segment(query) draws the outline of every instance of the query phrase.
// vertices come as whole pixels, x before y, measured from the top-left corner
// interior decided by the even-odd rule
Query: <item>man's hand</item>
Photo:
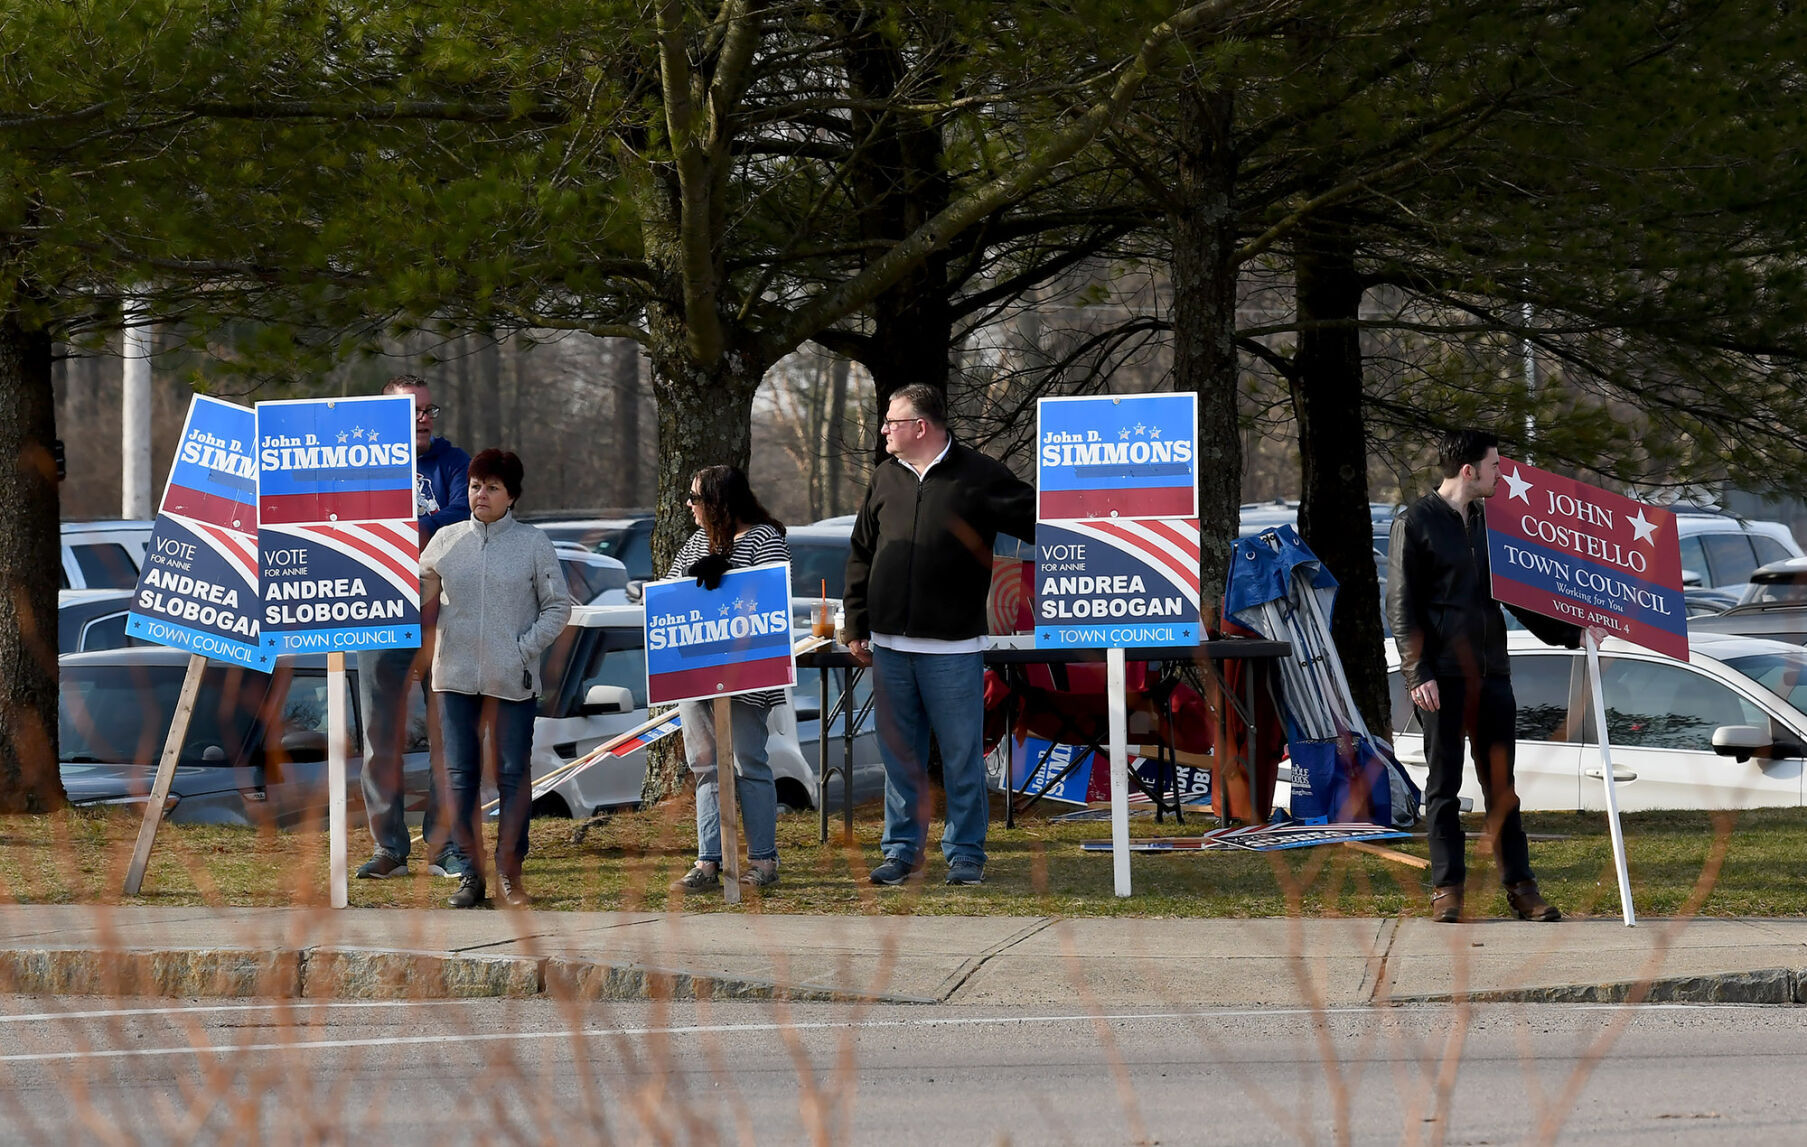
[[[1435,680],[1429,680],[1413,688],[1410,693],[1411,698],[1415,706],[1422,711],[1429,712],[1437,711],[1440,706],[1440,698],[1438,686]]]
[[[870,641],[865,639],[856,639],[848,643],[849,652],[856,662],[862,666],[871,666],[873,662]]]
[[[1610,630],[1598,625],[1590,625],[1586,627],[1587,633],[1592,637],[1594,644],[1597,648],[1601,646],[1606,638],[1612,635]]]

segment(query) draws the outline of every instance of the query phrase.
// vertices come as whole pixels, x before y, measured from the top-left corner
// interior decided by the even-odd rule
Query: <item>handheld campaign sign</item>
[[[717,590],[704,589],[687,577],[648,583],[644,589],[649,704],[665,704],[794,686],[797,676],[792,652],[789,562],[728,571]]]
[[[1197,518],[1196,425],[1196,394],[1185,393],[1045,398],[1038,402],[1038,519],[1057,521],[1104,518]]]
[[[196,394],[188,411],[127,621],[127,632],[134,637],[268,672],[273,658],[259,647],[259,600],[256,553],[257,509],[257,468],[254,450],[255,420],[253,410]]]
[[[1122,648],[1196,645],[1200,639],[1199,526],[1195,519],[1117,519],[1037,524],[1034,612],[1036,648]]]
[[[259,547],[263,608],[263,648],[279,652],[415,647],[420,646],[419,558],[412,398],[403,395],[266,402],[257,405]]]
[[[1681,660],[1689,657],[1678,535],[1674,513],[1511,460],[1500,459],[1502,487],[1486,505],[1493,596],[1499,601],[1582,626],[1599,626],[1614,635]]]

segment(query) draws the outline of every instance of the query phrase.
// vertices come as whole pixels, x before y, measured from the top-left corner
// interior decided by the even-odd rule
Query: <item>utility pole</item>
[[[150,519],[153,513],[151,424],[152,420],[152,396],[151,375],[152,331],[141,303],[131,302],[125,309],[122,352],[123,377],[121,517],[128,519]]]

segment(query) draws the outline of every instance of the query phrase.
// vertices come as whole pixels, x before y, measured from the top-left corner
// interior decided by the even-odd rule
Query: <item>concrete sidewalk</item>
[[[360,998],[553,995],[621,999],[655,995],[967,1003],[1035,1007],[1345,1006],[1468,997],[1487,1000],[1807,1003],[1807,919],[1644,920],[1632,930],[1611,919],[1534,924],[1502,920],[1451,926],[1420,919],[1199,919],[781,915],[756,913],[593,913],[368,909],[232,909],[27,905],[0,907],[0,990],[16,993]]]

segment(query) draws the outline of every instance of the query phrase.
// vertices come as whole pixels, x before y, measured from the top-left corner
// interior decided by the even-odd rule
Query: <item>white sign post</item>
[[[1038,403],[1038,498],[1035,647],[1105,649],[1115,895],[1130,896],[1128,809],[1129,786],[1126,701],[1126,649],[1131,647],[1194,646],[1201,640],[1196,457],[1196,396],[1188,393],[1046,398]]]
[[[1590,698],[1597,730],[1606,807],[1618,886],[1622,907],[1622,919],[1626,927],[1636,927],[1636,919],[1629,879],[1627,858],[1616,792],[1616,785],[1599,664],[1599,648],[1593,633],[1589,631],[1584,635]]]
[[[347,722],[346,703],[347,686],[344,652],[335,650],[327,655],[327,679],[329,826],[329,882],[331,907],[344,908],[348,906],[347,859]]]

